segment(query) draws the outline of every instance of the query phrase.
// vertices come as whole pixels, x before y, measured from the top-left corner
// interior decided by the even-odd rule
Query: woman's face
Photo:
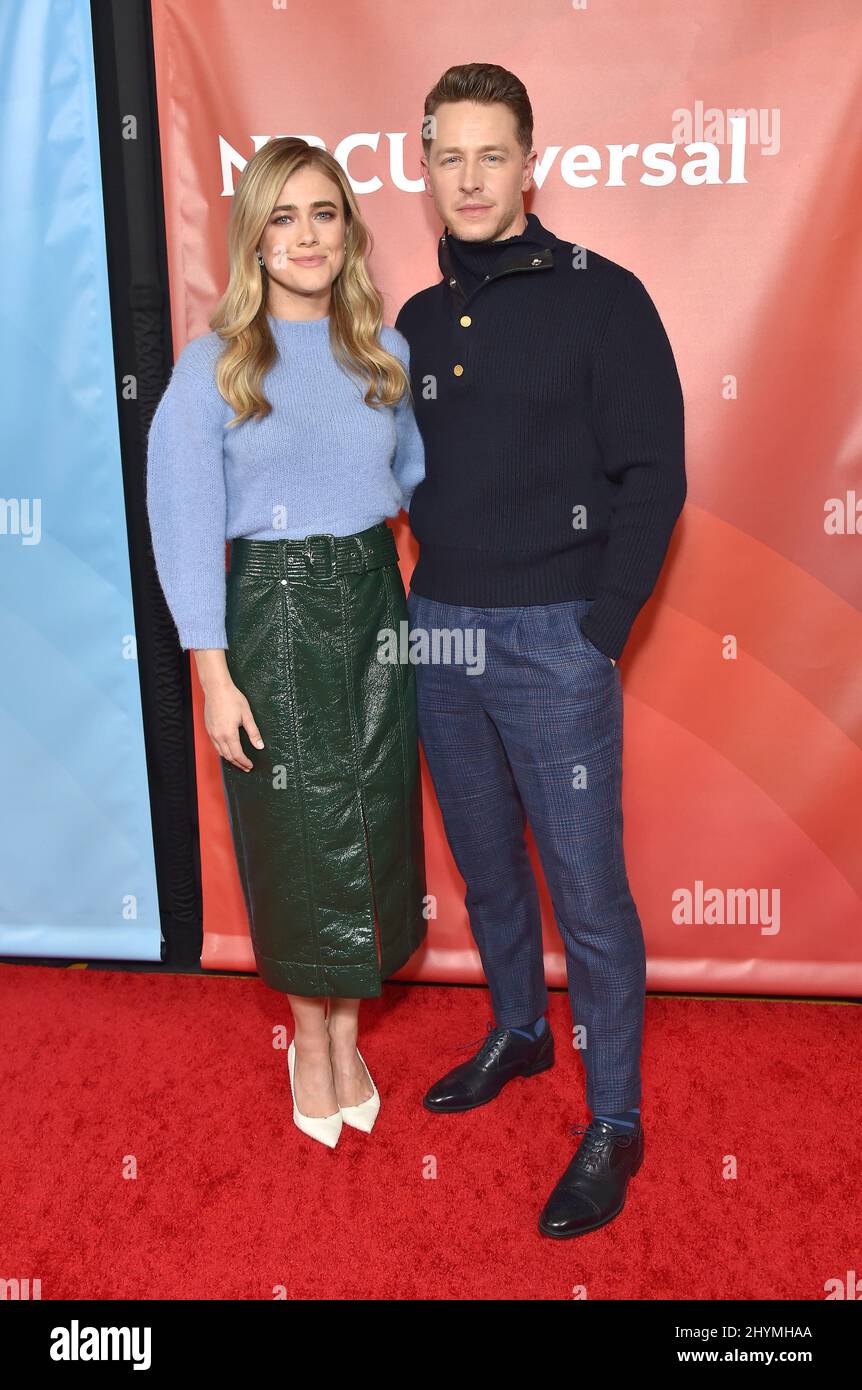
[[[270,278],[270,297],[283,309],[299,297],[307,304],[316,301],[325,314],[332,284],[342,269],[345,257],[346,224],[342,208],[342,195],[339,186],[323,172],[311,166],[297,171],[286,180],[258,244]]]

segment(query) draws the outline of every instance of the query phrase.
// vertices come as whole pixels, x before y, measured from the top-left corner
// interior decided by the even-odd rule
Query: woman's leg
[[[354,998],[334,997],[330,999],[327,1024],[331,1045],[330,1049],[332,1072],[339,1107],[358,1105],[372,1096],[373,1088],[366,1069],[357,1051],[359,1005],[361,1001]]]
[[[295,1023],[295,1052],[294,1089],[296,1104],[301,1114],[311,1118],[320,1118],[334,1114],[339,1107],[339,1101],[336,1095],[330,1058],[330,1036],[326,1026],[325,1011],[329,998],[288,995]]]

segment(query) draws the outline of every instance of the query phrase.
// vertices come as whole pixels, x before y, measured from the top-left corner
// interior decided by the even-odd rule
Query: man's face
[[[522,194],[530,188],[537,154],[533,150],[527,156],[516,138],[515,114],[503,103],[482,104],[469,101],[444,102],[430,118],[432,137],[427,157],[423,154],[421,162],[426,189],[433,198],[440,218],[453,234],[464,240],[495,240],[520,233],[526,225]]]

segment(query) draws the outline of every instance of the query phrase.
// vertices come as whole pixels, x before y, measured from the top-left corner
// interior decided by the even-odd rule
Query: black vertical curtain
[[[91,0],[96,86],[119,427],[145,741],[165,965],[183,968],[199,964],[202,942],[202,904],[190,660],[182,650],[157,577],[146,516],[146,440],[153,414],[172,367],[172,343],[150,0]]]

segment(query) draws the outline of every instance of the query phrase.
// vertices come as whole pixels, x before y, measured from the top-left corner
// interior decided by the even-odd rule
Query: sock
[[[547,1022],[543,1014],[533,1023],[522,1027],[512,1028],[511,1031],[521,1034],[533,1040],[537,1040],[542,1034],[547,1026]]]
[[[593,1113],[592,1119],[599,1119],[611,1124],[616,1132],[626,1133],[636,1128],[640,1115],[640,1108],[607,1114]]]

